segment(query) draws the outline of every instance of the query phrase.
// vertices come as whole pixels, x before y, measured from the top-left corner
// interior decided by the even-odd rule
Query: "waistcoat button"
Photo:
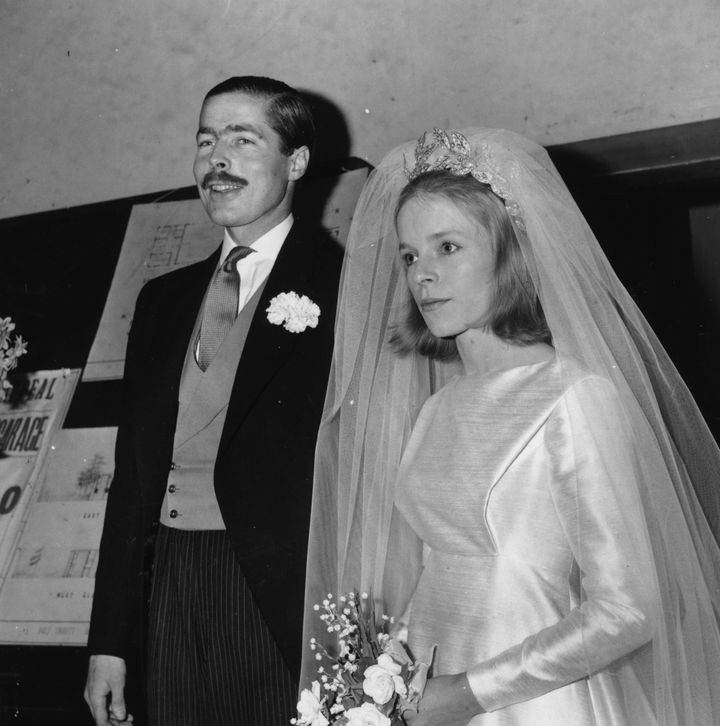
[[[169,514],[170,518],[174,519],[175,518],[179,515],[178,514],[177,510],[174,509],[169,512]]]

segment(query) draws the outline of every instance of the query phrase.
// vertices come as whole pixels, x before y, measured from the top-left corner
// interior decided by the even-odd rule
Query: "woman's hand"
[[[408,726],[464,726],[477,714],[485,712],[474,696],[465,673],[439,676],[428,679],[419,706],[418,714],[406,710],[404,717]]]

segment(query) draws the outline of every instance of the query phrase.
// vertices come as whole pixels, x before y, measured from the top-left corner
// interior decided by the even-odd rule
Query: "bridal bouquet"
[[[337,637],[337,654],[333,655],[313,638],[310,645],[318,662],[318,679],[313,682],[311,690],[303,689],[298,706],[298,717],[290,720],[297,726],[398,726],[404,724],[402,713],[408,709],[416,710],[427,678],[428,664],[413,662],[402,645],[388,634],[394,620],[384,615],[377,619],[372,601],[365,593],[352,592],[338,598],[337,603],[331,594],[320,604],[314,606],[327,631]]]
[[[18,358],[27,352],[27,344],[19,335],[15,335],[11,341],[11,334],[14,330],[15,326],[10,317],[4,318],[0,317],[0,402],[4,400],[13,387],[7,379],[8,373],[16,368]]]

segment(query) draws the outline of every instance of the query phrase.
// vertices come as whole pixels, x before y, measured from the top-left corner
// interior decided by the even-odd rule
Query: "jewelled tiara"
[[[424,173],[435,170],[444,170],[458,176],[471,175],[480,182],[487,184],[498,197],[502,199],[509,214],[519,229],[526,230],[519,205],[512,197],[509,184],[503,176],[493,169],[488,145],[484,143],[475,152],[464,135],[455,131],[448,131],[435,127],[432,133],[434,141],[427,142],[427,131],[417,142],[414,154],[416,163],[411,168],[404,159],[404,171],[410,181]]]

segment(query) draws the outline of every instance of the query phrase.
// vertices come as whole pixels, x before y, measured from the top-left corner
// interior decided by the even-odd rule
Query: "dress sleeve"
[[[559,522],[576,563],[580,581],[576,604],[560,621],[533,634],[490,659],[469,669],[468,676],[475,697],[488,712],[533,698],[593,674],[647,643],[651,639],[659,598],[651,551],[637,483],[639,468],[636,463],[632,431],[615,387],[605,380],[593,376],[573,385],[555,406],[543,429],[550,491]]]

